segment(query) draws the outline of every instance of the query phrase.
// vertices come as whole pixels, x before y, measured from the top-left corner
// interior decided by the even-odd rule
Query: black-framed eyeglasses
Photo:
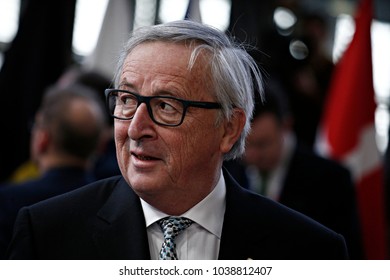
[[[221,109],[222,107],[220,103],[210,102],[190,101],[168,96],[143,96],[129,91],[116,89],[106,89],[105,92],[109,112],[113,118],[124,120],[131,120],[134,116],[138,107],[143,103],[145,103],[150,117],[156,124],[164,126],[170,126],[172,127],[182,125],[188,107],[194,107],[206,109]]]

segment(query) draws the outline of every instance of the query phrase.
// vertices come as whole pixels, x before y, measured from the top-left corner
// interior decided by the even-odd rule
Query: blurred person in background
[[[67,88],[52,86],[45,94],[40,108],[37,113],[32,131],[31,144],[31,157],[38,167],[40,175],[38,178],[20,183],[3,185],[0,189],[0,256],[4,258],[6,249],[12,235],[12,230],[17,213],[21,208],[72,190],[95,180],[89,171],[91,160],[99,143],[102,132],[106,125],[105,111],[102,103],[91,89],[78,85],[74,85]]]
[[[113,132],[113,120],[109,115],[107,110],[105,110],[108,125],[106,125],[104,130],[101,134],[101,140],[94,154],[94,158],[89,168],[92,176],[97,179],[105,178],[120,174],[120,172],[116,157],[116,153]],[[67,88],[76,85],[80,85],[83,87],[87,87],[94,92],[98,99],[100,99],[102,103],[105,103],[105,99],[104,90],[111,87],[112,81],[96,70],[86,70],[79,66],[74,65],[63,73],[56,83],[57,88]],[[29,159],[22,164],[13,172],[8,181],[10,183],[21,183],[39,177],[41,174],[36,161]],[[0,188],[6,184],[0,185]]]
[[[244,187],[277,201],[312,218],[344,236],[349,250],[350,258],[359,259],[363,258],[354,186],[349,170],[345,168],[336,162],[319,156],[308,147],[298,142],[292,128],[293,120],[291,116],[286,95],[281,85],[275,82],[270,82],[266,88],[264,102],[256,102],[251,131],[247,138],[245,154],[241,160],[231,161],[224,164],[232,174]]]
[[[93,164],[90,171],[96,179],[101,179],[117,175],[120,175],[120,172],[116,156],[116,152],[114,138],[113,120],[106,109],[108,123],[102,135],[102,143],[96,152]],[[60,78],[58,82],[59,86],[68,86],[74,84],[79,84],[90,88],[94,90],[102,101],[105,102],[106,98],[104,93],[105,89],[112,87],[112,81],[104,75],[96,70],[87,70],[81,67],[72,67],[66,71]]]

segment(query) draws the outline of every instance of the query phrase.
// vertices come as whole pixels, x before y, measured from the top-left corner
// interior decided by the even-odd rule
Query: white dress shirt
[[[291,133],[285,132],[283,140],[283,147],[281,159],[279,163],[275,169],[271,171],[268,177],[266,191],[264,195],[278,202],[282,191],[284,180],[287,174],[288,169],[296,144],[296,140],[295,136]],[[247,166],[246,172],[249,182],[249,189],[253,191],[258,193],[262,193],[262,180],[261,175],[257,168],[253,166]]]
[[[221,235],[226,205],[226,185],[221,171],[220,178],[216,186],[211,193],[196,205],[181,216],[191,219],[194,223],[175,238],[177,254],[179,260],[214,260],[218,258]],[[145,217],[149,245],[151,258],[155,260],[159,258],[159,253],[161,249],[164,239],[162,231],[157,221],[169,215],[160,211],[141,199],[142,206]]]

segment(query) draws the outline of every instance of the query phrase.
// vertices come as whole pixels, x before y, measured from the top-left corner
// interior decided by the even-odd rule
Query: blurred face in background
[[[256,117],[253,121],[251,131],[247,138],[246,150],[245,151],[244,160],[246,164],[257,167],[259,171],[265,171],[263,172],[271,171],[276,167],[281,159],[283,147],[283,137],[285,130],[285,128],[281,122],[271,113],[265,113]]]

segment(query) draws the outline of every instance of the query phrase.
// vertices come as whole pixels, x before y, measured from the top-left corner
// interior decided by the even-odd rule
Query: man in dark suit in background
[[[225,165],[238,182],[245,187],[255,192],[263,195],[281,203],[310,217],[344,236],[349,250],[350,257],[354,259],[363,259],[362,245],[360,239],[360,229],[355,198],[354,185],[349,171],[337,162],[321,157],[311,150],[298,142],[292,130],[292,117],[289,112],[287,98],[279,84],[274,82],[269,82],[265,92],[265,102],[256,102],[252,125],[252,129],[247,138],[247,144],[244,156],[241,160],[225,163]]]
[[[9,253],[10,258],[19,259],[278,259],[344,259],[347,255],[343,237],[303,215],[268,199],[241,188],[222,167],[223,160],[238,157],[243,153],[246,136],[250,128],[254,89],[261,91],[261,76],[256,64],[247,52],[218,30],[190,21],[179,21],[139,29],[133,33],[121,54],[115,78],[115,88],[106,91],[108,105],[115,122],[115,138],[118,162],[122,175],[96,182],[72,192],[23,209],[19,215]]]
[[[90,161],[99,143],[100,136],[106,124],[104,106],[98,98],[96,93],[87,88],[75,85],[64,88],[54,86],[48,90],[38,111],[32,131],[31,146],[31,155],[33,160],[37,165],[42,175],[36,179],[17,184],[8,184],[0,187],[0,257],[4,259],[6,249],[12,235],[12,229],[19,209],[25,206],[31,205],[40,201],[75,189],[88,183],[94,179],[87,172]]]

